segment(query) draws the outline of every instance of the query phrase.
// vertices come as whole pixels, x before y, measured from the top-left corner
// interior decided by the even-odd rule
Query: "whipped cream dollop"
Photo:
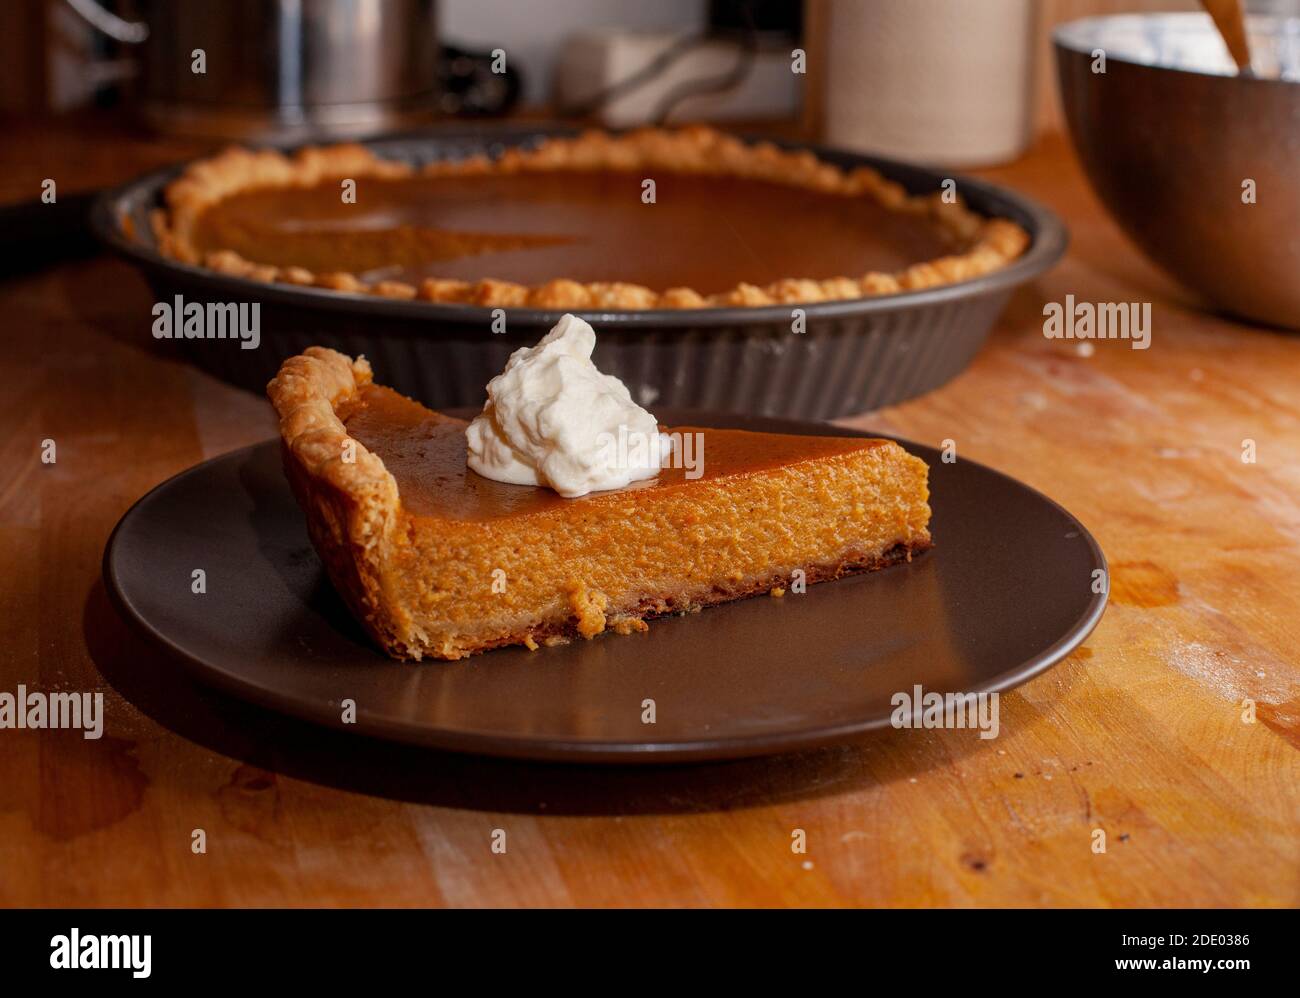
[[[487,384],[488,402],[466,430],[469,467],[483,477],[510,484],[547,486],[566,498],[627,486],[631,482],[655,477],[671,453],[671,440],[659,431],[656,417],[633,401],[629,391],[619,378],[601,373],[590,359],[597,339],[591,324],[567,313],[536,346],[518,349],[510,357],[503,372]]]

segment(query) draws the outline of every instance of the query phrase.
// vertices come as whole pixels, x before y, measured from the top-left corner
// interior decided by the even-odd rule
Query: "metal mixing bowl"
[[[1123,229],[1158,265],[1221,309],[1255,320],[1300,330],[1300,18],[1253,17],[1247,22],[1257,77],[1239,77],[1208,16],[1197,14],[1094,17],[1061,26],[1054,34],[1062,99],[1074,144],[1094,188]],[[1098,50],[1105,53],[1105,72],[1094,71]]]

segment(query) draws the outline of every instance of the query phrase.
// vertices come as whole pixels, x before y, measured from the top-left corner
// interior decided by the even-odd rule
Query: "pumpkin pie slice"
[[[927,465],[892,441],[677,427],[668,432],[703,443],[699,467],[665,467],[652,479],[570,500],[544,487],[507,484],[480,476],[467,466],[466,422],[434,412],[372,381],[370,364],[318,346],[286,361],[267,390],[280,418],[285,471],[306,518],[309,534],[336,589],[379,646],[397,659],[456,659],[501,646],[542,644],[645,629],[648,617],[689,611],[761,593],[781,594],[802,579],[809,584],[904,562],[930,546]]]

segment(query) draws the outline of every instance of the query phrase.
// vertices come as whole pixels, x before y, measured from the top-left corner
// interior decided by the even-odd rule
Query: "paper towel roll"
[[[1032,0],[872,0],[830,0],[827,19],[825,120],[827,142],[844,148],[938,165],[975,166],[1009,161],[1023,152],[1031,140],[1036,17]]]

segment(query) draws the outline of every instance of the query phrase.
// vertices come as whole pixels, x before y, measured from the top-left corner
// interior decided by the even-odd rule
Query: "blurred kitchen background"
[[[660,0],[237,0],[198,4],[169,0],[7,0],[0,40],[0,114],[75,126],[145,127],[163,135],[256,140],[368,134],[427,125],[453,116],[573,117],[618,127],[659,120],[767,123],[794,136],[915,160],[970,167],[1014,160],[1042,132],[1060,126],[1050,62],[1050,31],[1058,23],[1095,13],[1198,10],[1195,0]],[[193,73],[188,52],[204,49],[205,73]],[[1251,0],[1252,11],[1287,4],[1293,0]],[[807,54],[800,71],[791,71],[796,48]]]
[[[293,143],[514,121],[527,130],[550,121],[615,127],[709,121],[749,134],[823,144],[930,166],[991,170],[1015,163],[1038,144],[1060,142],[1066,130],[1052,49],[1052,29],[1065,22],[1098,15],[1200,11],[1193,0],[499,0],[5,0],[0,38],[0,116],[9,139],[0,144],[0,269],[26,268],[48,259],[94,250],[84,216],[95,192],[236,141]],[[1152,20],[1128,21],[1128,44],[1136,58],[1233,77],[1237,68],[1203,12],[1196,32],[1156,30]],[[1245,124],[1255,119],[1270,148],[1290,142],[1290,88],[1260,91],[1250,83],[1216,87],[1214,102],[1251,147],[1245,167],[1221,156],[1223,170],[1263,169]],[[1263,76],[1300,77],[1300,0],[1244,0],[1244,9],[1282,27],[1255,46]],[[1116,212],[1132,234],[1172,232],[1162,219],[1126,219],[1149,201],[1141,184],[1121,176],[1118,186],[1134,194]],[[1297,325],[1289,299],[1284,309],[1245,309],[1246,314]],[[34,175],[58,180],[58,205],[43,205]],[[1172,120],[1198,123],[1207,107],[1181,117],[1184,99],[1174,90]],[[1258,233],[1251,232],[1243,250],[1248,274]],[[1142,113],[1167,122],[1172,113],[1154,105]],[[1194,143],[1198,156],[1223,143]],[[1098,106],[1085,95],[1075,115]],[[1106,129],[1126,112],[1112,107]],[[1179,82],[1201,92],[1189,73]]]

